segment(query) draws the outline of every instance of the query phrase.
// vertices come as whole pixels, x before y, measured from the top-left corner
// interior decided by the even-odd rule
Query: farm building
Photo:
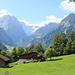
[[[9,63],[9,61],[10,59],[0,54],[0,67],[7,67]]]
[[[39,54],[36,52],[29,52],[31,53],[27,53],[25,54],[19,55],[19,63],[21,63],[25,60],[37,59],[36,60],[38,59],[37,55]]]

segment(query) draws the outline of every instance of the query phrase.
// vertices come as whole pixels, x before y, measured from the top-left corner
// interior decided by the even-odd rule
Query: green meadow
[[[3,72],[8,71],[9,71],[9,75],[75,75],[75,54],[71,54],[73,55],[68,55],[56,57],[53,57],[53,61],[48,61],[33,63],[29,63],[23,64],[23,63],[13,66],[15,67],[9,68],[0,68],[0,75],[2,75]]]
[[[6,46],[8,50],[6,51],[9,51],[10,54],[11,52],[12,51],[14,47],[8,45],[4,45]]]

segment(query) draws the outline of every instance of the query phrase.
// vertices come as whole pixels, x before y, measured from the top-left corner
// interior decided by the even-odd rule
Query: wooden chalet
[[[27,53],[25,54],[19,55],[19,63],[21,63],[25,60],[37,59],[36,60],[38,59],[37,55],[39,54],[36,52],[29,52],[31,53]]]
[[[0,54],[0,67],[7,67],[9,63],[9,61],[10,59]]]

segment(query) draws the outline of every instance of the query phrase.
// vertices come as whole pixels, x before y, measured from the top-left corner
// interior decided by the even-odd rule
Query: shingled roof
[[[9,61],[10,59],[0,54],[0,58],[4,60],[5,61]]]

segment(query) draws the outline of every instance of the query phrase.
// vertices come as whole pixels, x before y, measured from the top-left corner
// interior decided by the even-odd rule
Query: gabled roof
[[[19,55],[19,56],[24,55],[33,54],[34,53],[39,54],[36,52],[29,52],[31,53],[27,53]]]
[[[5,61],[9,61],[10,59],[0,54],[0,58]]]

